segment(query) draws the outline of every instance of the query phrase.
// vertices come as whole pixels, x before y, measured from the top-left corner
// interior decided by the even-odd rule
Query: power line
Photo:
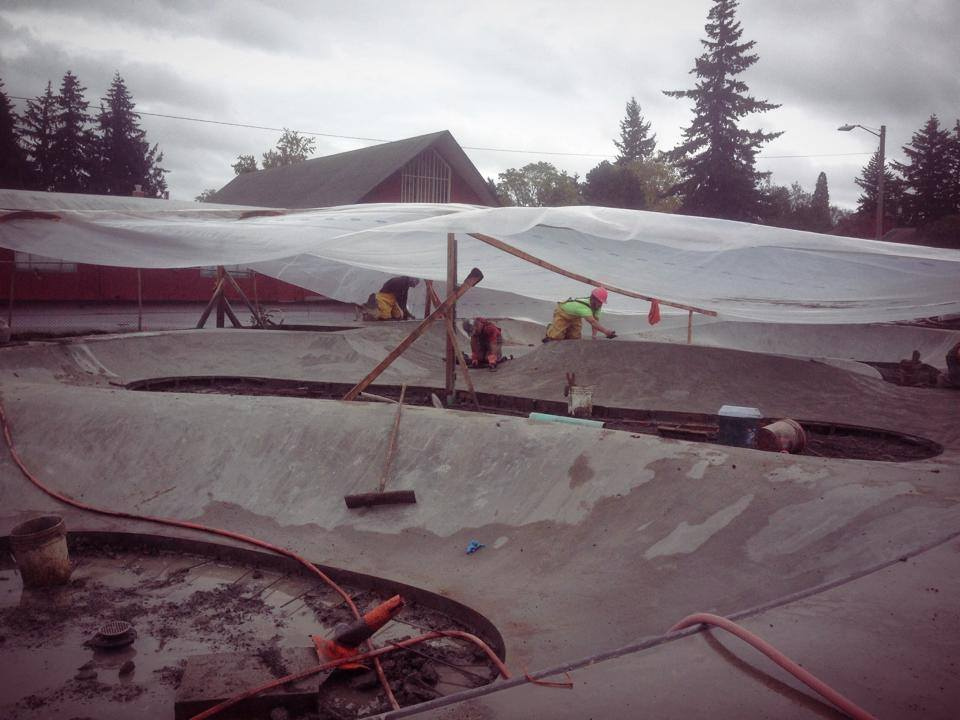
[[[281,128],[176,115],[137,111],[138,115],[241,128],[263,130],[277,132],[283,132],[289,128]],[[612,154],[600,154],[501,148],[470,146],[460,146],[465,150],[522,154],[596,158],[607,158],[616,157]],[[381,143],[392,142],[388,139],[353,136],[315,131],[293,130],[298,134],[303,135],[368,142]],[[758,155],[756,159],[786,159],[854,156],[872,155],[868,151],[857,153],[834,153],[791,155]],[[12,95],[8,98],[19,100],[30,101],[34,99]]]

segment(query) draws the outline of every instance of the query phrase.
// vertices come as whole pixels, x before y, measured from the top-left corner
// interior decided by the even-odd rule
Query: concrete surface
[[[315,560],[422,586],[470,605],[494,621],[507,642],[507,662],[514,670],[551,667],[623,646],[629,640],[657,634],[692,611],[733,613],[861,573],[960,531],[960,394],[949,390],[903,388],[821,362],[724,348],[604,340],[531,345],[513,337],[524,354],[497,371],[473,374],[479,390],[561,400],[565,371],[575,371],[580,383],[596,385],[595,403],[631,407],[713,413],[723,404],[757,406],[766,415],[859,424],[922,435],[945,445],[944,454],[924,461],[897,463],[802,457],[430,408],[405,409],[390,488],[416,490],[418,504],[348,512],[341,496],[375,488],[394,414],[392,406],[290,398],[131,392],[121,387],[132,380],[183,375],[239,375],[348,382],[359,380],[414,326],[395,322],[335,334],[227,330],[151,333],[24,345],[0,350],[0,386],[16,443],[26,463],[46,482],[86,502],[204,522],[248,533],[302,552]],[[885,717],[955,717],[933,699],[942,680],[938,667],[957,661],[949,643],[915,643],[911,611],[955,613],[954,592],[935,593],[889,580],[899,594],[877,591],[877,602],[895,599],[904,612],[890,618],[881,604],[865,605],[863,617],[844,620],[844,613],[799,613],[789,644],[809,667],[849,667],[836,682],[858,678],[850,692],[879,713],[869,699],[896,697]],[[737,680],[718,704],[716,686],[689,684],[710,662],[700,639],[689,638],[656,651],[672,656],[663,662],[639,655],[645,685],[628,665],[584,693],[528,688],[503,694],[530,693],[530,701],[485,700],[475,717],[583,717],[604,686],[604,717],[639,713],[665,718],[700,708],[703,717],[815,717],[824,710]],[[0,465],[0,532],[36,511],[59,510],[72,528],[120,527],[120,522],[62,508],[27,484],[4,452]],[[379,379],[442,385],[442,336],[432,330]],[[885,643],[899,643],[925,701],[911,706],[909,691],[891,686],[889,664],[874,650]],[[933,552],[924,566],[934,578],[952,573],[954,558]],[[472,556],[463,552],[471,539],[487,546]],[[640,689],[660,687],[638,706]]]

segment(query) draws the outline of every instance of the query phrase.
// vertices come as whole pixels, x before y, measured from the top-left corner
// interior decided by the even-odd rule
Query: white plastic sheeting
[[[470,232],[493,236],[554,264],[610,284],[669,301],[715,310],[722,319],[800,323],[867,323],[960,313],[960,251],[838,237],[713,219],[593,207],[541,208],[485,208],[448,204],[375,204],[292,211],[278,216],[240,217],[253,208],[128,198],[0,191],[0,209],[53,212],[61,219],[8,219],[0,222],[0,246],[73,262],[146,268],[241,264],[334,298],[356,302],[364,300],[387,277],[398,273],[442,281],[446,276],[446,234],[457,233],[461,280],[474,265],[484,271],[484,282],[464,298],[462,313],[529,318],[547,322],[554,301],[589,292],[589,287],[526,262],[469,237]],[[650,306],[645,302],[611,294],[607,312],[622,315],[623,329],[635,328]]]

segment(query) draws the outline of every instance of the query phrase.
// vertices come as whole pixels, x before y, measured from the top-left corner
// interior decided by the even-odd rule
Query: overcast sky
[[[118,70],[125,80],[139,111],[354,137],[394,140],[448,128],[485,177],[541,159],[582,176],[605,157],[613,157],[626,101],[635,95],[663,150],[675,146],[692,115],[689,101],[664,97],[662,90],[689,89],[711,0],[605,0],[489,1],[469,4],[426,0],[265,1],[93,0],[71,2],[0,0],[0,75],[8,95],[36,97],[51,80],[56,91],[66,70],[76,73],[94,110]],[[744,40],[755,40],[759,61],[743,77],[756,97],[783,105],[779,109],[744,119],[743,126],[785,133],[764,147],[759,165],[779,185],[798,181],[810,192],[820,171],[827,173],[832,203],[853,207],[860,190],[852,182],[878,144],[867,131],[836,132],[843,122],[887,127],[887,156],[902,159],[901,148],[933,113],[949,128],[960,115],[960,1],[948,0],[742,0],[738,13]],[[230,165],[240,153],[259,155],[276,144],[279,132],[142,116],[149,140],[161,145],[172,199],[191,199],[205,188],[221,188],[234,175]],[[365,140],[317,136],[318,156],[373,144]],[[470,148],[502,148],[525,152],[503,152]]]

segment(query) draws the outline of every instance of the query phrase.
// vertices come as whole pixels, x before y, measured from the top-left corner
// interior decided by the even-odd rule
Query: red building
[[[489,186],[448,130],[300,162],[292,165],[238,175],[211,197],[209,202],[277,208],[300,209],[377,202],[450,202],[494,206],[499,204]],[[0,260],[11,269],[0,273],[0,296],[9,300],[12,291],[15,301],[53,300],[60,301],[138,301],[138,276],[134,269],[60,262],[0,248]],[[140,286],[144,301],[208,301],[215,282],[213,268],[193,269],[153,269],[140,271]],[[237,268],[233,274],[248,296],[264,301],[294,302],[316,296],[309,291],[275,279]]]

